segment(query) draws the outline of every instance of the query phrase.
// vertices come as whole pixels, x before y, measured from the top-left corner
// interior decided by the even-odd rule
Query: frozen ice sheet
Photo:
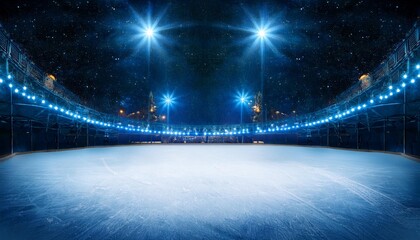
[[[394,154],[359,152],[329,149],[265,145],[144,145],[138,146],[99,148],[19,155],[0,163],[0,233],[1,239],[420,239],[420,163]]]

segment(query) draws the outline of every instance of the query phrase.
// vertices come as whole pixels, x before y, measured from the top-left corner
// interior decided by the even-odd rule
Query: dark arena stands
[[[236,123],[216,124],[183,124],[170,120],[172,96],[164,96],[161,116],[157,116],[152,93],[146,101],[149,109],[146,118],[137,118],[102,111],[99,107],[71,91],[53,75],[43,70],[25,50],[31,43],[19,44],[20,39],[13,39],[5,27],[0,26],[0,167],[0,239],[420,239],[420,27],[417,21],[403,38],[388,52],[383,54],[383,61],[346,90],[336,96],[330,104],[308,112],[268,119],[259,114],[265,110],[265,92],[256,95],[248,111],[253,120],[242,120],[243,110],[251,101],[242,94],[238,99],[242,121]],[[261,29],[256,33],[261,45],[270,32]],[[148,27],[143,34],[150,40],[157,31]]]

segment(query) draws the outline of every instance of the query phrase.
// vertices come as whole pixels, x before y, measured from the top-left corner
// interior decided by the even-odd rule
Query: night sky
[[[150,1],[98,0],[76,1],[40,0],[34,1],[2,0],[0,4],[0,22],[11,36],[43,70],[56,76],[58,81],[100,111],[116,115],[121,107],[128,112],[146,111],[149,92],[153,92],[158,103],[163,94],[172,93],[177,99],[171,110],[171,123],[205,124],[238,123],[240,109],[235,100],[236,92],[245,91],[252,97],[260,88],[260,45],[253,46],[252,33],[243,30],[253,28],[252,19],[266,19],[274,29],[271,40],[272,46],[264,46],[264,97],[269,111],[281,111],[285,117],[292,113],[303,114],[333,103],[337,95],[358,81],[359,76],[373,70],[387,55],[397,42],[402,40],[419,16],[419,4],[414,1],[328,1],[306,0],[282,1],[236,1],[220,0]],[[142,44],[138,29],[142,19],[146,19],[149,12],[153,21],[160,16],[158,27],[164,28],[151,46],[150,56],[147,44]],[[244,122],[250,122],[250,110],[245,110]],[[165,107],[158,104],[159,111],[165,113]]]

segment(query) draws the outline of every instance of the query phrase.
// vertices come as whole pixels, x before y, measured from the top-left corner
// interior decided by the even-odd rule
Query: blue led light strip
[[[133,124],[126,124],[124,125],[114,124],[108,121],[103,121],[89,117],[77,111],[73,111],[62,106],[53,103],[37,95],[25,86],[23,86],[14,81],[12,75],[6,75],[7,81],[0,77],[0,85],[7,85],[11,92],[29,102],[62,114],[74,120],[109,129],[110,128],[120,131],[135,132],[142,134],[154,134],[176,136],[230,136],[239,135],[275,133],[292,131],[304,128],[312,127],[321,125],[350,118],[357,115],[361,111],[365,110],[374,106],[378,106],[387,101],[394,96],[402,93],[405,88],[414,86],[420,79],[420,64],[417,64],[413,73],[409,75],[404,73],[401,80],[398,84],[390,85],[386,90],[365,102],[361,104],[352,106],[342,111],[339,111],[332,115],[328,115],[313,121],[296,124],[284,124],[280,126],[273,124],[269,127],[263,128],[257,127],[253,132],[242,126],[238,129],[233,125],[223,126],[225,130],[220,130],[222,126],[219,126],[219,130],[207,131],[203,129],[211,129],[211,127],[206,128],[202,128],[198,131],[184,130],[163,130],[149,129],[149,127],[134,126]],[[186,129],[184,126],[182,129]]]

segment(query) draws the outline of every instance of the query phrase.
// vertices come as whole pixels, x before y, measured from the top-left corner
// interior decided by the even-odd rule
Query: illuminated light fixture
[[[9,79],[13,78],[12,77],[10,74],[6,77]]]
[[[58,107],[56,106],[53,108],[56,110],[58,110]]]
[[[11,84],[8,85],[10,89],[11,88],[14,86]]]
[[[170,105],[172,102],[172,98],[169,96],[165,96],[164,101],[166,105]]]
[[[34,100],[37,98],[34,96],[32,96],[31,99]]]
[[[387,95],[383,98],[388,99],[388,96]]]
[[[3,79],[1,77],[0,79],[0,83],[3,83]]]
[[[20,92],[19,91],[17,88],[13,91],[16,93]]]
[[[53,104],[52,106],[50,103],[49,108],[53,108]]]
[[[362,106],[363,108],[367,108],[365,107],[368,105],[364,104]]]
[[[351,111],[354,112],[355,110],[355,108],[352,108]]]
[[[415,79],[411,79],[410,83],[414,84],[415,83]]]
[[[30,99],[31,98],[30,94],[28,97],[27,95],[27,99]]]
[[[373,98],[372,100],[371,98],[370,103],[373,104],[374,102]]]
[[[406,74],[404,74],[403,77],[405,79],[407,79],[408,75]]]
[[[417,64],[416,67],[417,70],[420,69],[420,64]]]
[[[396,90],[397,94],[398,93],[401,91],[398,87]]]
[[[384,99],[383,98],[382,94],[380,97],[379,95],[380,100]]]
[[[154,29],[151,27],[149,27],[145,29],[144,34],[145,34],[147,38],[153,38],[154,34]]]
[[[392,84],[390,87],[389,85],[389,89],[392,90],[393,88]]]
[[[45,104],[45,100],[42,100],[41,103],[44,104]]]
[[[64,109],[61,108],[60,111],[63,112],[64,112]]]
[[[24,92],[23,91],[22,96],[26,96],[26,93]]]
[[[258,29],[258,30],[257,34],[260,39],[264,39],[265,38],[267,34],[266,29],[262,28]]]
[[[358,106],[357,109],[360,110],[361,108],[361,106]]]
[[[25,87],[24,85],[23,90],[26,91],[27,89],[26,85]]]
[[[393,92],[391,92],[390,91],[389,96],[393,96]]]
[[[406,83],[402,83],[401,85],[404,89],[406,87]]]

